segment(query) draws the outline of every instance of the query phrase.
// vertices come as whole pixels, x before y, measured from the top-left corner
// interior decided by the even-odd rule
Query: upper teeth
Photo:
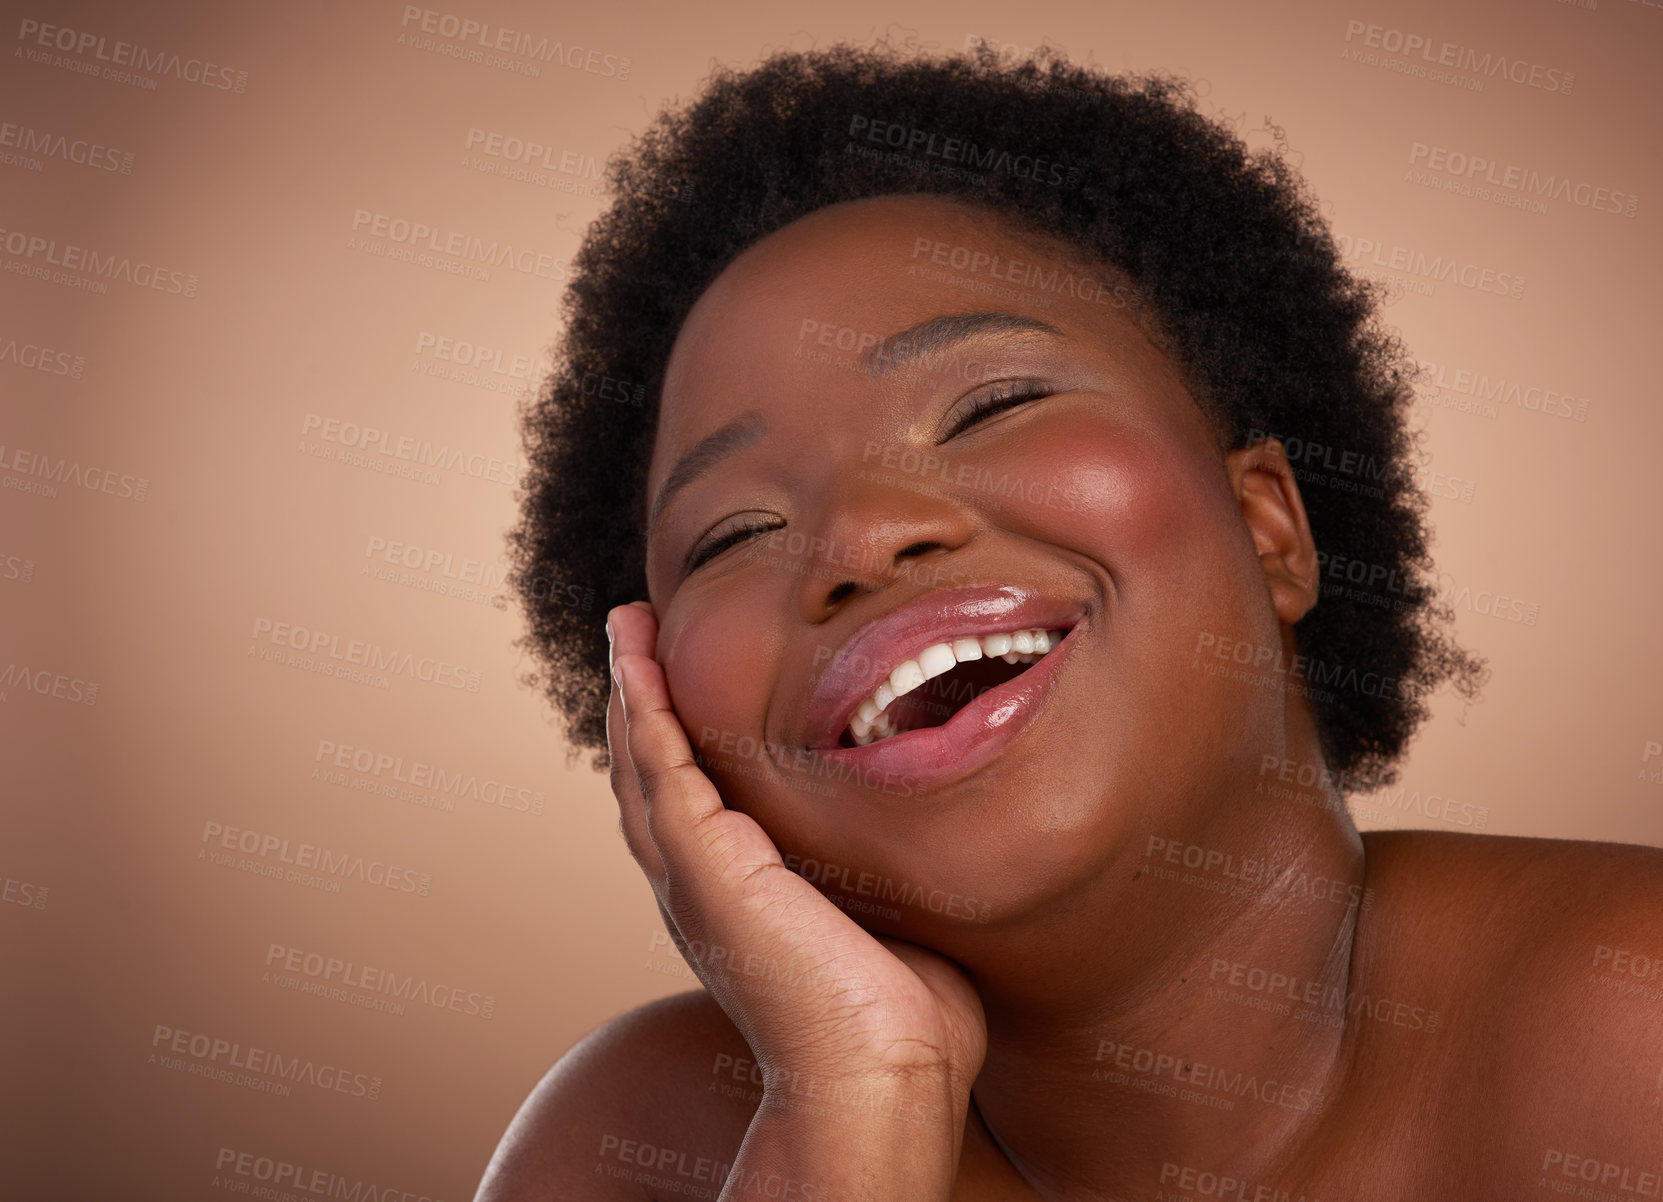
[[[919,687],[926,681],[949,671],[958,663],[996,657],[1008,663],[1033,663],[1061,641],[1067,632],[1062,629],[1048,631],[1036,628],[1014,632],[962,637],[927,646],[914,658],[898,664],[890,674],[858,708],[849,724],[849,730],[856,744],[864,745],[900,732],[885,712],[895,699]]]

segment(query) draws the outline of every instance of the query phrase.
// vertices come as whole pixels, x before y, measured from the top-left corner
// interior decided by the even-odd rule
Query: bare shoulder
[[[1399,935],[1413,934],[1421,947],[1459,945],[1478,964],[1533,965],[1543,987],[1586,979],[1586,970],[1617,960],[1615,941],[1644,956],[1646,944],[1663,953],[1663,849],[1630,844],[1442,832],[1397,830],[1365,833],[1368,886],[1394,902],[1391,913]],[[1663,964],[1656,964],[1655,982],[1663,986]],[[1598,964],[1593,958],[1598,947],[1608,948]]]
[[[1560,931],[1575,930],[1590,919],[1640,923],[1663,920],[1657,904],[1663,896],[1663,849],[1630,844],[1415,830],[1391,830],[1363,834],[1371,886],[1403,891],[1425,918],[1456,904],[1468,915],[1518,928],[1525,919],[1533,939],[1543,926]]]
[[[718,1192],[761,1098],[760,1077],[743,1037],[706,991],[695,990],[651,1002],[610,1020],[580,1041],[549,1070],[524,1102],[503,1137],[481,1181],[475,1202],[516,1202],[552,1198],[614,1202],[645,1202],[702,1186]]]
[[[1391,978],[1433,1000],[1447,1017],[1440,1035],[1433,1035],[1441,1094],[1452,1109],[1441,1117],[1473,1134],[1482,1131],[1509,1163],[1532,1178],[1602,1183],[1605,1188],[1660,1188],[1663,1143],[1663,849],[1623,844],[1421,831],[1390,831],[1365,834],[1369,882],[1380,901],[1375,954]]]

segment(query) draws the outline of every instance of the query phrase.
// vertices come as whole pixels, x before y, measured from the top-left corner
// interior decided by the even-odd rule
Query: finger
[[[646,803],[625,744],[625,722],[622,699],[615,684],[608,705],[607,726],[608,747],[611,758],[610,783],[619,807],[619,828],[628,849],[656,892],[662,890],[666,876],[662,858],[649,833],[646,817]]]
[[[620,827],[631,855],[639,864],[660,901],[661,910],[666,874],[662,859],[648,832],[644,799],[626,744],[626,721],[622,691],[614,681],[609,698],[606,726],[611,786],[620,809]],[[616,608],[608,616],[608,627],[612,637],[612,658],[616,658],[619,637],[623,637],[628,647],[640,646],[636,632],[620,629],[616,620],[620,612]]]
[[[645,803],[647,829],[670,873],[682,867],[689,879],[727,878],[735,872],[738,879],[764,865],[784,865],[777,851],[758,825],[738,813],[727,809],[714,785],[699,767],[671,702],[663,670],[652,657],[626,651],[621,627],[631,623],[621,623],[615,664],[623,674],[626,745]]]
[[[647,606],[638,614],[625,607],[612,613],[614,633],[613,662],[621,679],[620,693],[627,758],[640,793],[647,837],[662,863],[662,876],[654,887],[678,931],[688,938],[703,938],[705,923],[712,914],[734,914],[768,889],[767,870],[787,872],[774,844],[754,819],[726,808],[717,789],[699,766],[669,695],[667,678],[653,655],[658,624]]]

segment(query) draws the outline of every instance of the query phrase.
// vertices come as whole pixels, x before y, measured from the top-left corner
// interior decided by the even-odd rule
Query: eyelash
[[[704,563],[729,547],[756,535],[780,528],[781,523],[753,523],[735,528],[727,533],[714,540],[703,543],[696,547],[689,553],[685,567],[686,572],[692,572]]]
[[[945,442],[988,415],[1050,394],[1044,386],[1034,381],[1017,381],[974,400],[950,430],[940,441]],[[753,523],[735,528],[715,540],[700,544],[689,553],[684,570],[690,573],[729,547],[756,535],[780,528],[782,523]]]
[[[1050,394],[1044,386],[1034,381],[1015,381],[973,401],[950,430],[940,441],[944,443],[985,416]]]

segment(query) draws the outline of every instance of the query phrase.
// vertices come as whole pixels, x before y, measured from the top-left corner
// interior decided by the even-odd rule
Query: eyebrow
[[[660,488],[651,508],[648,523],[648,530],[653,528],[664,510],[676,494],[727,456],[753,444],[768,431],[761,410],[751,409],[746,411],[703,438],[677,461]]]
[[[1026,332],[1041,332],[1063,338],[1062,332],[1048,323],[1032,317],[1001,312],[981,312],[936,317],[889,336],[871,348],[865,357],[868,374],[878,378],[890,370],[918,357],[940,353],[969,339],[986,334]]]

